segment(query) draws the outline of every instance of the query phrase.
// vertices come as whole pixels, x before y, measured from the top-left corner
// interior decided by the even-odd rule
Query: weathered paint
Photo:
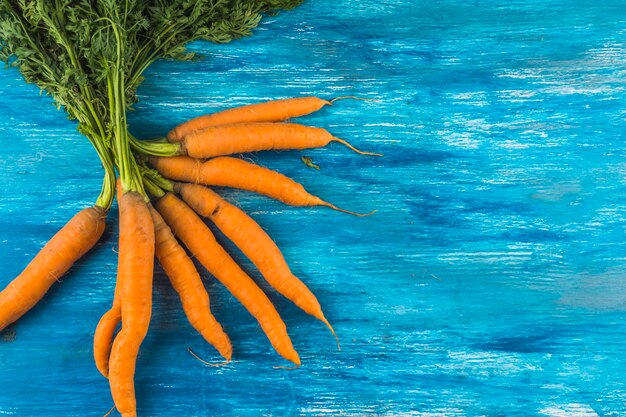
[[[292,208],[249,193],[224,190],[223,194],[253,215],[278,243],[294,270],[318,296],[344,348],[338,353],[326,328],[271,292],[305,364],[295,372],[271,368],[282,363],[252,318],[206,273],[215,313],[233,339],[236,360],[225,368],[206,368],[185,351],[188,346],[209,360],[218,358],[185,321],[177,299],[160,270],[156,276],[154,321],[138,362],[137,387],[141,416],[621,416],[626,414],[626,242],[626,163],[625,126],[626,24],[623,1],[417,1],[312,0],[296,10],[267,19],[254,37],[229,45],[193,44],[193,49],[209,57],[194,63],[158,62],[149,72],[130,124],[139,137],[162,135],[177,123],[206,112],[267,99],[314,94],[326,98],[345,94],[379,99],[375,102],[343,101],[301,121],[326,128],[363,149],[384,152],[384,158],[358,156],[338,144],[307,152],[268,152],[246,156],[302,181],[311,191],[336,204],[357,211],[380,210],[369,218],[356,218],[322,208]],[[107,384],[93,366],[91,340],[97,320],[110,305],[115,277],[116,213],[111,213],[108,237],[56,287],[39,306],[0,338],[0,415],[39,417],[101,416],[112,406]],[[72,125],[13,70],[0,71],[0,285],[4,286],[69,217],[96,199],[102,175],[94,153]],[[299,158],[305,154],[321,167],[319,171],[306,167]],[[235,252],[246,268],[258,277],[251,265]]]

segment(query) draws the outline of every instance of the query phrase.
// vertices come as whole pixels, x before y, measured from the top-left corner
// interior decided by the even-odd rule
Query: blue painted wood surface
[[[384,1],[310,0],[296,10],[267,19],[253,37],[229,45],[193,44],[207,59],[193,63],[159,62],[149,72],[130,125],[140,138],[161,135],[177,123],[206,112],[267,99],[314,94],[327,98],[348,94],[376,98],[378,102],[343,101],[301,121],[323,127],[365,149],[384,152],[383,158],[357,156],[339,145],[306,152],[269,152],[247,156],[303,182],[309,190],[343,207],[363,211],[379,209],[373,217],[357,218],[320,208],[292,208],[249,193],[224,190],[224,195],[252,214],[280,245],[294,270],[319,297],[343,344],[338,353],[326,328],[271,292],[305,364],[294,372],[272,369],[282,364],[252,318],[209,276],[205,274],[215,313],[233,339],[236,360],[225,368],[205,368],[184,350],[189,346],[206,358],[215,359],[214,353],[185,321],[177,299],[160,270],[156,274],[154,320],[138,361],[137,394],[141,416],[626,416],[626,243],[626,162],[625,127],[626,25],[624,1]],[[99,318],[111,303],[116,267],[116,214],[112,212],[106,238],[53,289],[42,303],[0,338],[0,416],[101,416],[112,405],[106,381],[97,373],[92,360],[92,333]],[[102,174],[88,144],[36,88],[25,84],[16,70],[0,71],[0,286],[6,285],[64,222],[96,198]],[[299,156],[309,155],[322,170],[306,168]],[[236,250],[234,255],[256,279],[260,276]]]

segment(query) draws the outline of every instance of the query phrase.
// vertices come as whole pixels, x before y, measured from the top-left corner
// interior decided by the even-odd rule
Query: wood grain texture
[[[376,98],[379,102],[343,101],[301,121],[325,128],[361,148],[385,153],[383,158],[357,156],[338,144],[307,152],[268,152],[246,156],[301,181],[314,194],[350,210],[380,210],[369,218],[355,218],[323,208],[292,208],[249,193],[223,190],[223,195],[253,215],[279,244],[292,268],[318,296],[343,345],[338,353],[326,328],[269,290],[303,359],[303,368],[290,372],[271,368],[282,364],[252,318],[205,272],[214,312],[233,340],[235,363],[223,368],[205,368],[184,350],[188,346],[209,359],[214,353],[186,322],[177,299],[160,268],[156,273],[153,323],[138,361],[137,388],[141,416],[626,416],[626,242],[626,164],[625,127],[626,23],[623,1],[439,1],[435,2],[311,0],[296,10],[267,19],[253,37],[229,45],[193,44],[192,49],[208,57],[195,63],[159,62],[150,70],[129,123],[139,137],[161,136],[178,123],[206,112],[268,99],[312,94],[327,98],[348,94]],[[0,416],[100,416],[112,406],[107,384],[92,363],[91,338],[99,317],[110,305],[115,279],[116,213],[111,213],[109,234],[89,257],[74,268],[31,313],[0,338]],[[5,286],[72,214],[95,201],[102,175],[94,152],[71,124],[13,70],[0,71],[0,286]],[[322,170],[307,169],[299,157],[309,155]],[[260,277],[238,251],[232,251],[253,276]]]

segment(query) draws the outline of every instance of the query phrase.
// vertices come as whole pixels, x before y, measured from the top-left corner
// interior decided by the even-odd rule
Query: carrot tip
[[[107,417],[110,416],[115,409],[117,407],[113,406],[103,417]]]
[[[377,212],[379,210],[374,210],[370,212],[366,213],[360,213],[347,210],[338,207],[330,203],[325,203],[324,205],[334,210],[352,215],[359,217],[365,217],[370,216]]]
[[[199,357],[192,349],[188,347],[187,350],[193,357],[202,363],[208,366],[215,367],[219,367],[224,366],[230,363],[230,359],[227,360],[222,362],[216,363],[212,363],[205,360]]]
[[[335,337],[337,345],[337,350],[341,352],[341,348],[338,336],[337,335],[332,326],[326,318],[322,315],[322,316],[320,319],[328,328],[331,332],[334,337]]]
[[[330,100],[331,105],[332,104],[336,101],[347,99],[352,99],[362,101],[366,101],[381,102],[381,100],[368,98],[364,98],[355,96],[340,96]]]
[[[338,142],[344,145],[355,152],[362,155],[377,156],[381,157],[384,156],[383,154],[371,152],[362,151],[358,149],[353,146],[348,142],[342,139],[334,137],[332,141]]]
[[[109,379],[108,368],[108,366],[107,365],[107,369],[100,369],[100,367],[98,367],[98,369],[101,374],[104,378]]]

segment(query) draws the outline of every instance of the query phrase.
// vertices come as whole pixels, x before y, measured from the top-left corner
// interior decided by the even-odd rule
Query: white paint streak
[[[539,413],[550,417],[598,417],[598,415],[588,404],[573,403],[561,405],[552,405],[547,407],[540,410]]]

